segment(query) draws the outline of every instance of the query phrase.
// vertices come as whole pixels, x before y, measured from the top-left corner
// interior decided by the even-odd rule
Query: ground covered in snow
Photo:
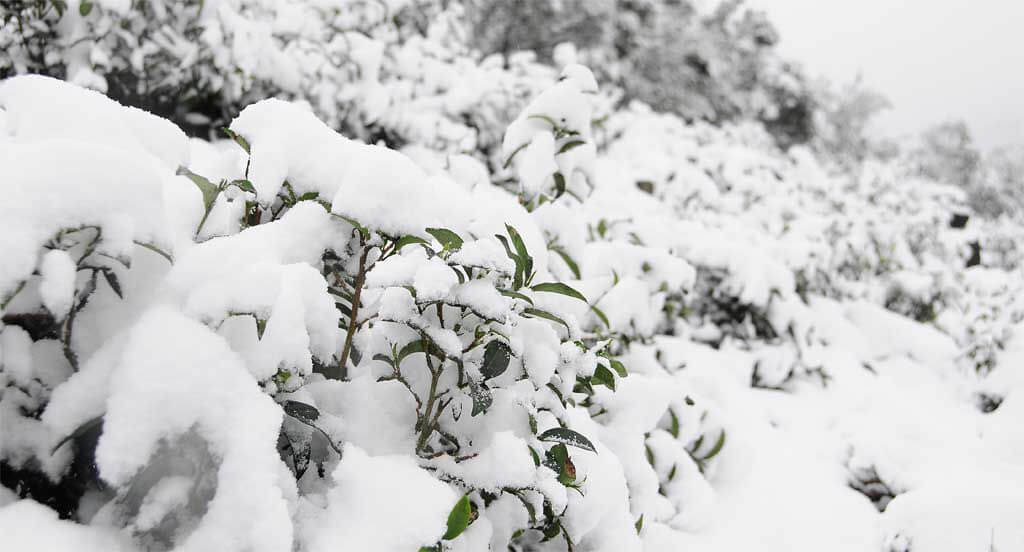
[[[758,124],[691,124],[640,104],[616,105],[569,45],[560,47],[554,68],[523,54],[508,64],[453,55],[439,30],[415,40],[355,33],[344,47],[360,69],[342,88],[352,112],[338,113],[312,68],[323,53],[277,49],[265,32],[225,1],[211,18],[275,53],[265,68],[285,99],[253,101],[232,120],[221,141],[190,138],[175,124],[85,88],[103,67],[100,43],[72,83],[23,75],[0,82],[0,315],[0,548],[8,550],[497,551],[1008,551],[1024,549],[1024,311],[1019,220],[975,217],[959,190],[915,176],[898,159],[843,166],[799,145],[781,151]],[[63,14],[62,32],[73,38],[124,7],[109,1]],[[403,140],[367,140],[337,132],[347,117],[369,119]],[[305,20],[296,2],[289,33]]]

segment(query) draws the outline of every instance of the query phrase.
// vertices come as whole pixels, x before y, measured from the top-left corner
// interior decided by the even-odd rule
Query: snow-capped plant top
[[[100,94],[78,90],[44,77],[27,76],[0,83],[0,154],[10,177],[5,191],[13,201],[5,208],[5,219],[10,223],[0,239],[6,259],[0,270],[0,295],[6,303],[17,285],[31,275],[39,247],[64,229],[93,226],[106,234],[99,253],[130,261],[135,241],[169,247],[173,243],[165,217],[161,186],[167,172],[160,172],[160,165],[187,164],[188,156],[185,135],[173,125],[140,110],[118,106]],[[61,163],[46,162],[56,154]],[[49,99],[44,103],[38,102],[40,93]]]
[[[506,166],[513,164],[525,198],[530,201],[541,192],[551,192],[547,189],[555,185],[556,190],[549,194],[555,198],[566,192],[583,198],[590,192],[587,180],[593,178],[592,167],[596,151],[591,130],[594,111],[590,97],[598,92],[596,81],[588,68],[573,63],[565,67],[558,83],[533,99],[510,125],[504,136],[502,150]]]
[[[357,544],[364,533],[293,529],[297,523],[342,512],[369,499],[347,484],[351,470],[385,470],[399,489],[420,489],[408,514],[418,520],[386,535],[371,532],[377,548],[506,546],[514,540],[558,537],[569,543],[604,539],[575,509],[615,521],[619,537],[638,544],[626,504],[601,499],[604,487],[618,485],[588,459],[603,449],[585,410],[599,383],[612,388],[627,373],[604,337],[587,329],[571,310],[542,298],[555,295],[587,306],[587,297],[551,276],[545,239],[517,198],[483,184],[469,190],[444,175],[429,176],[402,153],[342,138],[295,104],[270,99],[247,108],[229,129],[238,149],[225,151],[225,178],[216,183],[187,167],[188,157],[156,156],[116,130],[96,144],[73,132],[62,143],[18,127],[25,89],[93,102],[115,122],[135,114],[92,92],[34,76],[4,82],[5,137],[18,180],[7,190],[36,194],[36,208],[19,211],[12,252],[25,267],[8,274],[6,311],[18,315],[44,308],[45,342],[56,346],[57,377],[41,378],[42,388],[4,394],[11,415],[36,437],[4,446],[4,461],[22,470],[45,458],[47,475],[58,480],[93,433],[98,480],[87,480],[85,493],[107,497],[90,518],[98,524],[117,528],[146,548],[287,550],[296,545],[314,550]],[[35,338],[16,325],[5,328],[5,359]],[[33,150],[66,153],[62,172],[51,174]],[[377,524],[389,512],[370,510],[368,519]],[[88,121],[68,113],[70,129]],[[263,495],[254,510],[248,488]],[[148,408],[162,413],[138,423]],[[104,202],[87,201],[99,191]]]

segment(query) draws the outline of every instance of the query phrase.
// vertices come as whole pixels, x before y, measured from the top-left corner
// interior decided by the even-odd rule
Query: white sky
[[[748,0],[748,4],[765,10],[781,32],[781,53],[803,63],[810,76],[825,76],[835,82],[849,82],[861,73],[866,85],[886,95],[894,107],[879,117],[877,130],[886,135],[914,134],[936,122],[960,118],[967,122],[977,143],[984,149],[1010,144],[1024,144],[1024,0]]]

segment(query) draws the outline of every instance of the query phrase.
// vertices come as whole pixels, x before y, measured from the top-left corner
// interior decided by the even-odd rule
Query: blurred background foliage
[[[1024,147],[980,152],[963,121],[941,122],[919,136],[897,142],[874,138],[869,131],[873,117],[890,106],[886,99],[860,82],[832,83],[809,77],[799,64],[779,54],[780,34],[765,14],[735,0],[381,0],[340,4],[306,2],[304,8],[320,11],[321,27],[293,28],[281,23],[283,10],[250,0],[223,2],[144,0],[6,0],[0,6],[0,78],[23,73],[42,73],[101,90],[123,104],[139,107],[174,121],[191,135],[211,138],[248,103],[273,95],[308,100],[319,115],[344,133],[397,146],[407,141],[402,130],[383,117],[351,109],[353,98],[337,90],[362,79],[361,36],[390,45],[429,39],[447,48],[437,56],[460,57],[480,63],[499,57],[506,70],[525,55],[536,64],[559,65],[559,44],[575,44],[572,56],[590,67],[620,107],[636,100],[686,119],[718,125],[753,121],[765,128],[780,149],[803,144],[846,170],[854,170],[867,159],[901,157],[923,176],[963,187],[974,210],[988,217],[1019,213],[1024,202]],[[459,123],[479,129],[507,124],[528,93],[512,91],[501,106],[458,114]],[[281,77],[274,64],[296,64],[304,73],[300,79]],[[268,44],[252,38],[251,25],[272,25]],[[474,148],[485,152],[494,145],[479,136]],[[379,77],[388,78],[386,62]],[[251,48],[250,57],[238,50]]]

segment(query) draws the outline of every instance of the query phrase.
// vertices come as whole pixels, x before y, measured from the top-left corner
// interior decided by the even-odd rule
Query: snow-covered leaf
[[[596,453],[596,449],[589,439],[577,432],[568,428],[556,427],[545,431],[538,436],[538,439],[542,441],[554,442],[583,449]]]

